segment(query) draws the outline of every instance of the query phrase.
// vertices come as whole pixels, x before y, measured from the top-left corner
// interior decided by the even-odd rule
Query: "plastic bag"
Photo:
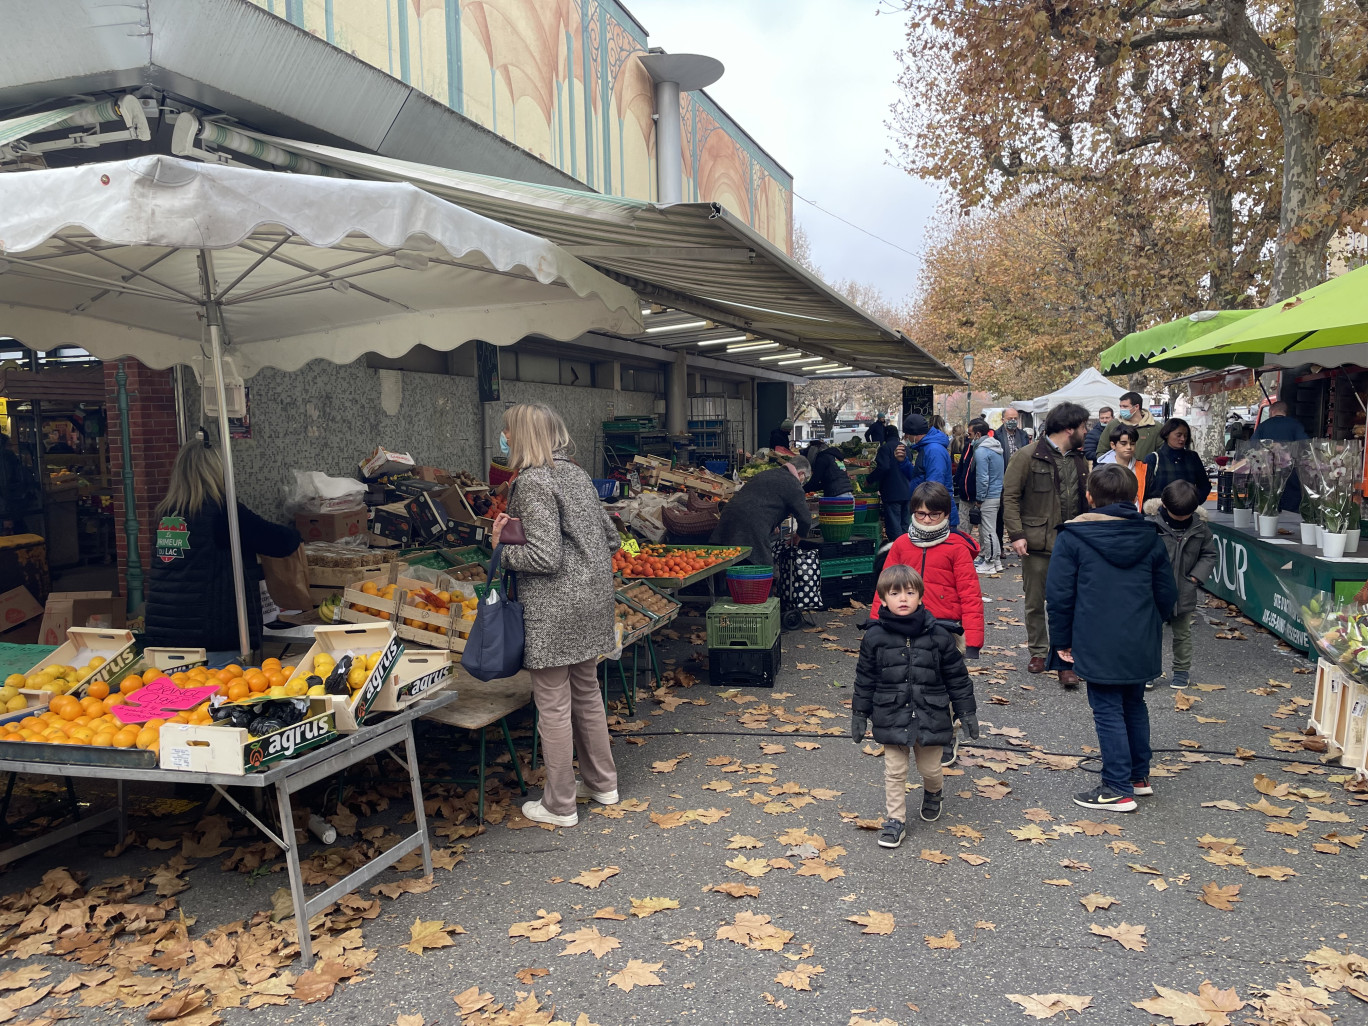
[[[363,508],[367,487],[363,482],[350,478],[332,477],[316,471],[293,470],[294,482],[287,487],[285,508],[291,515],[298,514],[334,513],[349,512]]]

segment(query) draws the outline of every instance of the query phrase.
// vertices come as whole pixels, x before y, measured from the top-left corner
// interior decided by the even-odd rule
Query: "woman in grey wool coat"
[[[511,517],[520,520],[527,543],[504,546],[501,564],[516,573],[518,596],[524,607],[525,667],[531,676],[546,774],[543,797],[523,804],[523,814],[533,821],[565,827],[577,825],[576,797],[585,797],[609,806],[618,802],[617,777],[596,670],[597,658],[616,649],[612,555],[619,547],[619,537],[587,473],[570,459],[572,443],[564,421],[555,411],[541,404],[517,404],[504,413],[504,430],[511,468],[518,473],[507,511],[493,522],[492,543],[497,546]],[[573,761],[578,755],[583,782],[576,782]]]

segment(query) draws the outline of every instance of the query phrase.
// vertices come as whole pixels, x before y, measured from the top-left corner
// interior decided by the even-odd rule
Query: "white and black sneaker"
[[[894,818],[889,818],[884,821],[878,840],[879,846],[887,848],[898,848],[905,838],[905,826],[903,822]]]
[[[1088,809],[1130,813],[1137,811],[1138,805],[1133,795],[1118,795],[1104,785],[1100,785],[1091,791],[1074,794],[1073,801],[1078,805]]]
[[[923,791],[923,799],[920,814],[921,820],[929,822],[934,822],[940,818],[943,800],[943,790],[934,792],[928,791]]]

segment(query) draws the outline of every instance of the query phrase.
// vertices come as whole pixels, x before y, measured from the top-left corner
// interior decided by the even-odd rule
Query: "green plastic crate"
[[[870,538],[878,545],[882,536],[882,525],[877,518],[867,523],[856,523],[853,527],[851,538]]]
[[[779,637],[782,619],[779,598],[772,597],[760,604],[715,603],[708,611],[706,619],[707,644],[710,649],[730,648],[771,649]]]
[[[860,556],[842,559],[822,560],[820,566],[820,578],[846,577],[844,576],[871,574],[874,568],[874,556]]]

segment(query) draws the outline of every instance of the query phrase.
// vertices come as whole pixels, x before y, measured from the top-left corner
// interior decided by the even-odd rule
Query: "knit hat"
[[[781,429],[787,430],[792,428],[794,423],[792,419],[784,419],[780,425]]]
[[[928,433],[930,426],[926,417],[918,414],[910,414],[903,422],[903,434],[913,436],[920,436]]]

